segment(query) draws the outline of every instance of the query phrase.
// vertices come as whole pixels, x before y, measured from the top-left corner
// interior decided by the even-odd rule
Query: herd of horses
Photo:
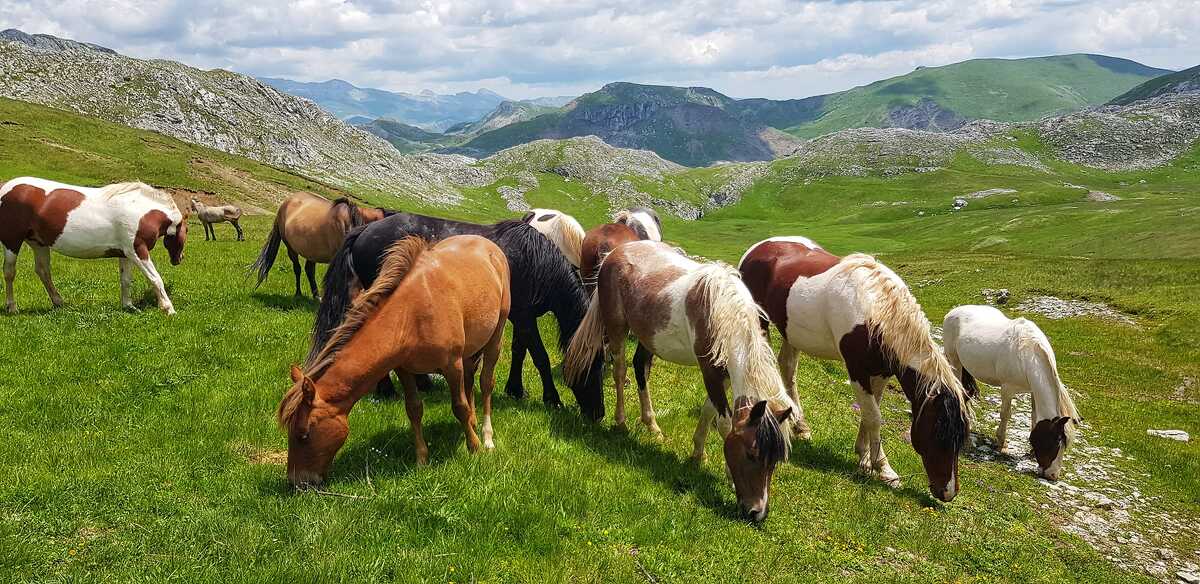
[[[292,260],[296,295],[301,295],[301,257],[313,297],[320,300],[305,366],[291,368],[292,385],[280,402],[276,417],[288,436],[287,479],[296,488],[320,486],[349,433],[348,416],[355,403],[372,391],[393,395],[392,372],[402,385],[418,463],[427,462],[421,393],[430,387],[429,374],[444,376],[470,452],[494,447],[491,399],[505,321],[513,323],[511,367],[504,391],[518,399],[525,396],[521,373],[528,354],[539,374],[546,405],[563,406],[536,319],[550,313],[557,322],[563,375],[584,417],[595,421],[605,417],[603,373],[611,361],[614,424],[625,427],[626,342],[636,341],[632,361],[643,426],[660,437],[648,383],[655,358],[698,368],[704,385],[692,456],[702,460],[711,426],[722,434],[725,463],[742,517],[758,523],[767,518],[771,479],[778,464],[788,459],[792,440],[812,437],[795,384],[799,355],[843,361],[862,416],[855,446],[861,470],[894,487],[901,482],[882,447],[880,405],[889,380],[895,377],[911,406],[910,443],[922,461],[932,496],[948,502],[959,493],[958,460],[970,433],[977,379],[1002,388],[1001,421],[996,442],[1004,449],[1012,396],[1033,393],[1032,449],[1042,475],[1056,481],[1079,418],[1044,334],[1033,323],[985,306],[960,306],[945,316],[943,350],[934,339],[928,319],[900,276],[872,257],[858,253],[839,258],[805,237],[773,237],[750,246],[736,266],[694,258],[662,241],[662,224],[653,209],[637,208],[618,212],[611,222],[586,230],[573,218],[556,210],[535,209],[523,217],[482,225],[297,194],[283,202],[253,270],[262,284],[283,244]],[[137,182],[89,189],[25,176],[0,186],[0,228],[8,312],[16,312],[13,291],[17,254],[26,243],[35,251],[36,269],[55,307],[63,302],[50,278],[50,250],[75,258],[120,258],[122,304],[129,307],[129,273],[136,264],[155,288],[162,310],[175,313],[148,253],[161,238],[174,265],[182,261],[188,221],[169,194]],[[191,207],[211,234],[210,222],[232,221],[241,240],[240,211],[202,206],[195,200]],[[474,382],[478,373],[483,403],[482,442],[476,433]],[[777,356],[768,341],[772,325],[783,339]],[[315,276],[316,263],[329,263],[319,294]]]

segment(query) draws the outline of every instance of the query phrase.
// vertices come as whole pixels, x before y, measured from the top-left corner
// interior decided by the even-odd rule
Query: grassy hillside
[[[935,323],[955,304],[980,301],[980,288],[1007,287],[1014,297],[1005,310],[1037,320],[1055,344],[1061,376],[1078,396],[1087,442],[1070,451],[1063,483],[1119,500],[1109,509],[1012,469],[1020,464],[972,450],[961,460],[962,495],[946,506],[927,497],[920,461],[904,439],[908,407],[897,393],[884,396],[884,446],[906,486],[893,491],[857,474],[853,448],[858,422],[841,365],[802,358],[797,386],[815,433],[775,475],[771,517],[761,529],[738,522],[717,439],[710,438],[706,464],[687,462],[702,389],[697,371],[659,361],[651,373],[651,390],[666,440],[582,422],[573,408],[558,412],[500,397],[496,409],[497,452],[468,457],[444,389],[424,397],[431,465],[417,468],[402,403],[363,400],[350,418],[351,434],[324,493],[290,493],[282,465],[286,440],[272,418],[291,364],[305,355],[314,303],[291,298],[291,270],[284,257],[261,290],[251,291],[244,274],[270,224],[265,216],[247,220],[248,241],[191,242],[185,263],[175,268],[154,252],[180,315],[162,317],[144,280],[134,279],[138,313],[120,311],[115,261],[54,258],[54,273],[68,305],[52,311],[26,252],[18,265],[17,298],[23,313],[0,319],[0,505],[0,581],[348,581],[531,582],[807,581],[1150,582],[1142,557],[1195,558],[1200,520],[1200,446],[1148,437],[1146,428],[1180,428],[1197,436],[1200,365],[1200,237],[1193,227],[1200,209],[1200,149],[1150,172],[1107,173],[1049,161],[1045,172],[1023,167],[987,166],[961,155],[939,172],[811,178],[791,160],[776,161],[736,205],[709,213],[695,223],[664,216],[665,238],[694,254],[734,262],[751,242],[773,235],[807,234],[837,253],[874,252],[904,277]],[[293,175],[167,139],[42,108],[0,101],[0,171],[93,183],[135,177],[227,192],[237,187],[196,172],[191,161],[199,157],[288,188],[322,188]],[[589,226],[604,220],[608,202],[577,180],[546,172],[525,196],[531,204],[570,211]],[[1014,310],[1013,305],[1035,294],[1105,302],[1136,321],[1136,327],[1091,317],[1054,320]],[[475,219],[510,216],[496,190],[506,180],[469,191],[470,201],[452,214]],[[704,183],[719,169],[697,169],[645,187],[665,199]],[[1073,531],[1094,515],[1109,539],[1089,545]],[[953,198],[996,187],[1018,192],[970,200],[965,210],[951,211]],[[1099,204],[1066,183],[1107,191],[1123,199]],[[1011,144],[1034,155],[1046,151],[1036,138],[1020,135]],[[995,405],[980,405],[978,430],[991,434]],[[507,351],[496,376],[508,373]]]
[[[1071,55],[1009,60],[1001,59],[977,59],[940,67],[921,68],[906,75],[881,81],[826,97],[820,117],[787,127],[787,131],[801,137],[811,137],[850,127],[900,125],[888,120],[898,108],[918,105],[924,98],[964,119],[989,119],[1001,121],[1026,121],[1101,104],[1149,79],[1170,72],[1145,66],[1132,61],[1096,55]]]
[[[1166,94],[1188,91],[1200,91],[1200,65],[1173,73],[1154,78],[1113,99],[1109,103],[1113,105],[1126,105],[1135,101],[1155,97]]]

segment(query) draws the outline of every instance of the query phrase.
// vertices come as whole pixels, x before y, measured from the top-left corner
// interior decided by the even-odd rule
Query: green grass
[[[702,391],[697,371],[659,362],[650,380],[665,442],[581,421],[573,407],[558,413],[500,396],[495,416],[498,450],[469,457],[443,389],[425,396],[431,466],[417,469],[403,403],[362,401],[351,416],[351,437],[335,462],[328,490],[345,496],[288,492],[279,458],[287,443],[272,416],[288,381],[287,367],[305,355],[314,303],[291,298],[291,268],[282,256],[262,290],[253,291],[243,269],[257,253],[270,221],[246,219],[247,241],[239,244],[219,225],[220,243],[193,239],[182,266],[169,266],[160,247],[154,252],[179,314],[169,319],[158,312],[146,282],[134,279],[140,313],[119,310],[116,262],[54,258],[54,278],[68,305],[52,311],[25,251],[18,266],[17,295],[22,314],[0,316],[0,546],[0,581],[488,581],[809,581],[1126,582],[1146,579],[1117,569],[1086,543],[1056,527],[1068,518],[1040,507],[1045,487],[998,464],[963,458],[961,496],[946,506],[926,496],[921,462],[900,437],[906,418],[903,398],[888,394],[884,403],[886,448],[906,486],[894,491],[856,474],[853,447],[857,421],[841,365],[802,359],[797,385],[815,433],[775,475],[771,517],[761,529],[737,521],[717,439],[710,438],[707,464],[686,461]],[[1199,153],[1195,150],[1168,168],[1114,175],[1056,164],[1052,173],[980,165],[963,156],[944,171],[895,177],[784,181],[783,161],[736,206],[712,212],[696,223],[664,217],[665,237],[695,254],[733,262],[750,243],[771,235],[807,234],[837,253],[874,252],[905,278],[935,323],[954,305],[980,301],[980,288],[1008,287],[1017,301],[1033,293],[1100,300],[1137,316],[1138,329],[1092,319],[1035,319],[1055,343],[1063,378],[1075,390],[1098,445],[1121,448],[1130,458],[1118,461],[1165,512],[1200,520],[1200,461],[1196,446],[1146,437],[1148,427],[1173,427],[1200,434],[1194,413],[1200,387],[1176,397],[1182,377],[1200,378],[1200,261],[1194,224],[1200,206]],[[14,112],[13,102],[0,101],[0,120],[18,119],[19,133],[0,125],[0,171],[95,183],[132,175],[211,190],[227,187],[193,173],[191,148],[158,136],[110,128],[106,138],[67,113]],[[577,182],[546,174],[526,197],[533,205],[560,208],[592,226],[608,215],[605,202]],[[480,220],[511,216],[495,190],[501,183],[465,192],[471,202],[454,214]],[[230,156],[219,160],[261,179],[320,189],[296,176]],[[952,197],[997,186],[1020,192],[971,202],[964,211],[950,212]],[[1120,195],[1117,203],[1086,203],[1064,180]],[[1165,534],[1155,544],[1191,556],[1195,543]],[[88,153],[38,146],[42,137]],[[1037,140],[1023,136],[1021,146],[1036,151]],[[536,374],[526,369],[526,386],[536,388]],[[496,377],[508,375],[506,355]]]

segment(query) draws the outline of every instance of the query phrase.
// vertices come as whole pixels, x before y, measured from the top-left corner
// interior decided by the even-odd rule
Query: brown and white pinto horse
[[[389,213],[381,208],[362,208],[345,198],[331,201],[307,192],[298,192],[286,199],[278,209],[274,225],[257,259],[249,268],[258,274],[256,287],[261,285],[269,274],[278,253],[279,245],[283,243],[293,264],[296,296],[301,296],[301,266],[299,258],[303,256],[306,260],[304,267],[313,297],[319,297],[315,274],[316,264],[330,262],[340,247],[346,235],[352,228],[384,218]]]
[[[413,375],[440,372],[449,384],[454,412],[463,427],[469,452],[475,453],[481,446],[475,431],[474,374],[482,360],[481,382],[484,413],[483,448],[494,448],[491,418],[491,397],[502,335],[510,306],[509,271],[505,255],[494,243],[476,235],[450,237],[432,246],[415,236],[394,243],[371,287],[355,300],[349,312],[305,372],[292,366],[293,385],[279,404],[278,422],[288,433],[287,477],[293,486],[317,486],[326,479],[332,460],[349,435],[348,418],[351,408],[393,369],[405,387],[407,413],[413,428],[417,462],[424,465],[429,457],[421,426],[423,407]]]
[[[912,407],[911,443],[922,459],[933,496],[950,502],[958,492],[958,457],[970,428],[970,410],[961,382],[932,337],[928,320],[901,278],[870,256],[856,254],[841,259],[804,237],[778,237],[752,245],[740,261],[740,270],[747,286],[785,339],[777,359],[791,398],[797,400],[794,377],[800,351],[816,358],[844,360],[862,414],[856,446],[860,469],[895,487],[901,483],[882,448],[880,403],[889,377],[897,377]]]
[[[586,291],[590,293],[595,288],[595,281],[600,261],[619,245],[630,242],[642,240],[661,241],[661,224],[657,214],[650,208],[636,208],[619,212],[613,216],[613,223],[600,225],[588,231],[583,238],[579,268]]]
[[[699,264],[662,242],[640,241],[620,245],[602,261],[597,284],[589,309],[564,358],[564,374],[569,380],[585,374],[595,355],[607,345],[612,358],[616,400],[614,421],[618,427],[624,426],[625,338],[631,331],[638,342],[633,362],[641,406],[641,420],[651,432],[661,437],[648,391],[648,379],[654,355],[675,363],[700,367],[707,394],[694,437],[694,457],[702,459],[709,426],[720,417],[718,427],[724,437],[725,462],[733,480],[741,513],[748,519],[759,523],[767,517],[770,481],[777,463],[786,459],[790,444],[788,422],[793,416],[803,425],[803,414],[785,391],[770,346],[757,329],[760,312],[734,269],[721,263]],[[726,385],[731,382],[734,401],[732,409],[726,396]]]
[[[135,182],[114,184],[99,188],[80,187],[33,177],[23,177],[8,181],[0,189],[0,241],[5,249],[4,269],[7,311],[13,313],[17,312],[13,291],[17,257],[22,245],[26,242],[35,252],[35,268],[54,306],[59,307],[63,301],[53,284],[50,271],[51,250],[70,257],[85,259],[120,258],[121,303],[124,307],[133,308],[129,289],[132,277],[132,265],[136,265],[155,289],[160,309],[173,315],[175,311],[149,253],[162,237],[171,262],[175,266],[182,261],[188,223],[170,195],[144,184]]]

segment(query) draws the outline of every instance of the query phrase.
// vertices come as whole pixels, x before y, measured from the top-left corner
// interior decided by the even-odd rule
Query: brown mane
[[[329,366],[337,353],[376,311],[380,303],[394,291],[422,255],[431,246],[429,242],[420,237],[410,236],[396,242],[389,248],[379,274],[372,286],[355,300],[347,313],[345,320],[332,333],[328,341],[306,366],[305,375],[316,378]]]

